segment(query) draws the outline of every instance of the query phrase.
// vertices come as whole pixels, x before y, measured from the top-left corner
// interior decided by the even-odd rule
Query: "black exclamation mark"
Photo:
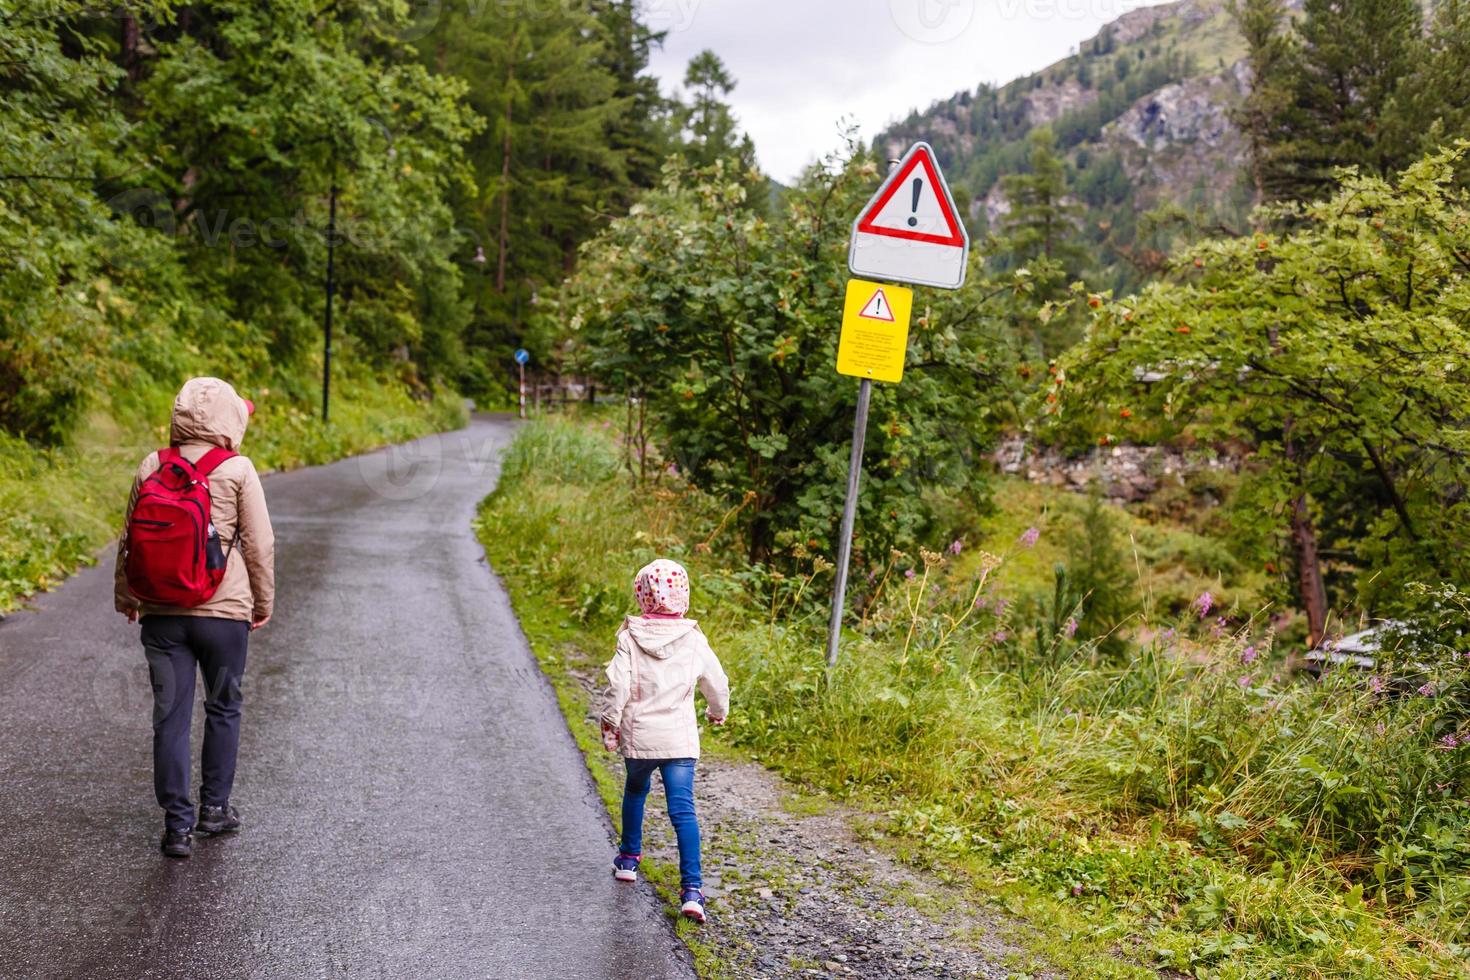
[[[916,213],[923,186],[923,182],[922,178],[915,178],[912,183],[912,197],[911,212]],[[907,220],[910,227],[915,227],[918,223],[916,216],[912,216]]]

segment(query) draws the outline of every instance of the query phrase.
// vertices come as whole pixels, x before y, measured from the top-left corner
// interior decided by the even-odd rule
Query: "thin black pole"
[[[324,360],[322,390],[322,420],[325,425],[329,420],[330,385],[332,346],[333,305],[335,289],[334,266],[334,256],[336,241],[335,221],[337,198],[337,187],[334,179],[330,189],[329,202],[329,219],[327,235],[328,260],[326,275],[326,295],[324,341]]]

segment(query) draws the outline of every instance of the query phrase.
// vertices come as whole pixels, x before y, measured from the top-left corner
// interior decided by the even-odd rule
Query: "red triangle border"
[[[857,226],[857,232],[884,237],[888,237],[963,248],[966,243],[960,229],[950,201],[947,186],[940,180],[928,149],[920,148],[904,167],[888,181],[887,187],[862,215]],[[874,220],[913,171],[921,164],[938,198],[941,210],[951,234],[946,236],[900,229],[880,228],[873,224]],[[946,192],[940,193],[941,187]]]
[[[872,295],[859,312],[858,317],[881,322],[896,323],[896,318],[891,314],[892,307],[882,287],[880,287]],[[882,317],[870,315],[865,310],[881,295],[885,302],[890,313],[887,317]]]

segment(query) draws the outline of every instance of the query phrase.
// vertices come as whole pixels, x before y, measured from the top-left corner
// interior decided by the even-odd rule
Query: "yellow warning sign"
[[[847,287],[843,319],[837,357],[837,371],[842,374],[876,381],[896,383],[902,379],[913,296],[912,290],[904,287],[850,278]]]

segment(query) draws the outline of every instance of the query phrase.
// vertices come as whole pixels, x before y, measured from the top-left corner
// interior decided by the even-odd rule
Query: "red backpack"
[[[155,605],[191,608],[205,603],[213,596],[223,578],[228,557],[211,520],[211,502],[208,477],[217,466],[238,454],[223,448],[212,449],[193,464],[174,447],[158,451],[160,467],[142,483],[126,531],[125,573],[128,587],[137,599]]]

